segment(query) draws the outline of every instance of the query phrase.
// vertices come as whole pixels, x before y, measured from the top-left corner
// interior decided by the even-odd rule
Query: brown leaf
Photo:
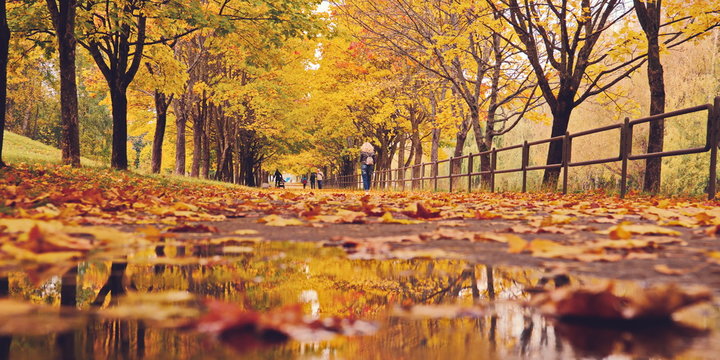
[[[215,226],[207,225],[199,223],[197,224],[184,224],[164,229],[167,232],[190,233],[218,233],[219,231]]]
[[[615,295],[613,281],[598,285],[581,287],[565,287],[535,296],[531,303],[539,308],[545,314],[563,319],[568,318],[600,319],[604,320],[625,321],[629,320],[638,321],[665,319],[670,319],[673,313],[683,308],[697,303],[711,300],[711,292],[705,288],[692,288],[683,290],[674,284],[658,285],[637,291],[626,296]]]

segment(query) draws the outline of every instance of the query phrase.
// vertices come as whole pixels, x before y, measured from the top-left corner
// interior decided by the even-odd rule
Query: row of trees
[[[216,163],[216,176],[223,180],[253,182],[260,162],[268,155],[266,147],[279,125],[292,126],[279,120],[277,109],[286,106],[293,89],[284,88],[282,73],[292,67],[302,69],[303,60],[312,50],[306,40],[314,38],[324,29],[321,16],[313,12],[318,1],[274,0],[263,1],[225,0],[219,1],[123,0],[84,1],[80,0],[10,1],[2,0],[3,43],[1,60],[11,56],[28,69],[36,69],[39,64],[49,65],[51,70],[32,79],[42,81],[59,74],[60,111],[58,144],[62,149],[63,162],[79,167],[80,155],[78,94],[82,103],[88,97],[109,95],[112,130],[110,165],[115,169],[128,168],[128,140],[138,143],[128,133],[128,120],[133,121],[133,113],[149,110],[155,118],[136,119],[140,127],[154,124],[152,171],[159,172],[168,113],[172,108],[176,127],[176,173],[185,174],[185,147],[193,146],[191,176],[209,175],[211,146]],[[12,93],[8,102],[3,95],[0,102],[19,109],[37,100],[18,91]],[[75,64],[84,64],[88,58],[96,65],[79,74]],[[193,129],[192,144],[187,144],[184,136],[186,127]],[[11,84],[11,90],[32,89],[24,84]],[[13,128],[27,128],[28,123],[16,120]],[[78,92],[77,78],[89,93]],[[84,51],[77,58],[76,49],[78,43]],[[7,60],[2,61],[2,70],[7,71]],[[4,80],[0,86],[4,91],[9,86]],[[37,55],[28,59],[27,54]]]
[[[349,0],[334,4],[331,18],[317,12],[318,1],[282,0],[247,1],[237,0],[176,2],[168,0],[10,1],[2,13],[0,35],[13,33],[9,47],[20,65],[11,76],[46,77],[57,67],[60,99],[59,137],[65,163],[79,165],[80,144],[98,141],[78,134],[102,129],[103,109],[110,107],[112,124],[110,165],[121,170],[128,167],[127,139],[133,139],[137,161],[146,157],[153,173],[163,169],[163,155],[174,154],[174,172],[256,185],[262,164],[301,173],[318,164],[328,165],[327,173],[351,174],[356,171],[357,146],[370,140],[378,150],[377,168],[420,164],[426,156],[437,161],[443,147],[450,147],[455,157],[467,150],[466,139],[474,139],[477,151],[486,151],[525,120],[550,121],[552,137],[566,133],[575,109],[595,98],[614,104],[621,100],[623,81],[639,70],[647,71],[651,97],[650,114],[664,113],[665,95],[662,54],[689,41],[703,37],[720,24],[720,5],[713,1],[636,0],[631,3],[617,0],[488,0],[477,2],[450,0],[426,0],[421,2]],[[10,82],[11,128],[25,128],[32,113],[37,118],[48,112],[17,105],[32,102],[32,96],[21,96],[20,85]],[[658,191],[660,182],[660,161],[648,160],[645,166],[645,190]],[[651,125],[646,150],[655,152],[663,150],[663,122]],[[554,164],[561,162],[561,142],[552,142],[545,163]],[[560,172],[554,168],[544,173],[543,184],[554,188]],[[483,171],[490,166],[490,156],[480,157]],[[37,64],[51,63],[51,71],[37,71]],[[186,148],[192,152],[190,165],[186,160]],[[46,54],[58,54],[57,60],[45,58]],[[142,150],[145,143],[152,143],[151,151]],[[84,49],[75,56],[76,43]]]
[[[389,53],[417,71],[413,79],[423,78],[429,91],[419,91],[393,113],[399,117],[413,109],[421,111],[413,117],[438,119],[438,112],[450,111],[454,117],[455,156],[460,156],[468,130],[473,129],[478,151],[488,151],[492,146],[494,138],[512,130],[520,118],[538,119],[540,113],[550,113],[552,120],[550,137],[564,135],[568,128],[573,110],[594,97],[618,98],[614,92],[620,82],[646,66],[651,94],[650,115],[665,111],[665,94],[661,53],[706,34],[719,25],[720,5],[712,1],[700,1],[636,0],[632,4],[616,0],[539,1],[489,0],[478,2],[431,0],[418,3],[395,0],[381,1],[350,0],[337,4],[339,12],[359,41],[372,48],[375,53]],[[660,159],[650,159],[646,163],[644,190],[655,192],[660,188]],[[663,151],[663,122],[651,124],[647,152]],[[550,144],[546,164],[559,164],[562,159],[562,143],[557,141]],[[546,170],[542,184],[551,188],[556,187],[560,168]],[[489,166],[489,155],[480,159],[483,171]],[[446,109],[439,108],[438,98],[445,98]],[[413,154],[418,154],[419,145],[413,144]],[[434,131],[442,130],[439,126],[431,125]],[[415,127],[410,133],[417,138]]]

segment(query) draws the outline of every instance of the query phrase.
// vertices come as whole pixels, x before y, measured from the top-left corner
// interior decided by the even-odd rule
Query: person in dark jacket
[[[315,189],[316,185],[316,174],[313,169],[310,175],[310,181],[311,189]]]
[[[368,193],[371,186],[372,177],[373,173],[375,160],[376,156],[374,148],[370,143],[366,142],[360,147],[360,156],[361,172],[364,190]]]
[[[284,189],[284,182],[281,174],[277,168],[274,174],[274,175],[276,187],[283,187]]]

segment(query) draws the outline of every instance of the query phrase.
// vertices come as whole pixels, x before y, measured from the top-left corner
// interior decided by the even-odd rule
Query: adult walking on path
[[[311,189],[315,189],[316,187],[316,174],[313,170],[310,175],[310,181]]]
[[[282,176],[282,175],[279,171],[279,169],[276,169],[275,174],[274,172],[275,185],[277,188],[282,187],[284,188],[284,182]]]
[[[365,142],[360,149],[361,150],[360,155],[361,173],[363,184],[364,190],[368,193],[371,186],[372,176],[374,168],[375,157],[375,153],[374,148],[369,142]]]
[[[322,182],[324,178],[324,174],[323,173],[320,169],[317,169],[316,177],[318,189],[322,189]]]

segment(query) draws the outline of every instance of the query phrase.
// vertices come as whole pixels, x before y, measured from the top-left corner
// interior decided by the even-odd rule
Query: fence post
[[[420,189],[423,190],[424,190],[425,180],[426,167],[426,163],[422,163],[421,168],[421,172]]]
[[[708,190],[708,199],[713,200],[716,194],[717,174],[717,160],[718,142],[720,127],[720,96],[716,97],[715,96],[710,123],[710,129],[707,130],[712,132],[710,139],[710,162]]]
[[[526,139],[523,144],[522,151],[522,158],[521,162],[522,174],[522,193],[526,192],[527,188],[527,167],[528,163],[529,151],[528,141]]]
[[[628,150],[629,146],[631,146],[631,132],[629,122],[630,120],[627,116],[624,120],[623,128],[622,126],[621,131],[621,143],[620,147],[622,163],[621,164],[621,173],[620,196],[623,199],[627,191],[627,177],[628,155],[629,157]]]
[[[562,159],[563,167],[563,179],[562,190],[563,194],[567,194],[568,182],[568,175],[569,165],[571,157],[571,139],[569,133],[567,130],[563,139],[563,161]]]
[[[471,175],[473,171],[473,156],[472,151],[468,156],[468,171],[467,169],[468,193],[472,192],[471,191],[472,187],[471,181],[472,177]]]
[[[436,160],[433,164],[434,171],[433,171],[434,191],[437,192],[438,190],[438,179],[439,167],[438,160]]]
[[[454,158],[455,157],[451,156],[448,163],[449,165],[449,178],[448,176],[449,182],[449,192],[452,193],[453,189],[453,168]]]
[[[497,161],[497,152],[495,148],[493,146],[491,154],[490,180],[490,184],[491,192],[495,193],[495,173]]]

